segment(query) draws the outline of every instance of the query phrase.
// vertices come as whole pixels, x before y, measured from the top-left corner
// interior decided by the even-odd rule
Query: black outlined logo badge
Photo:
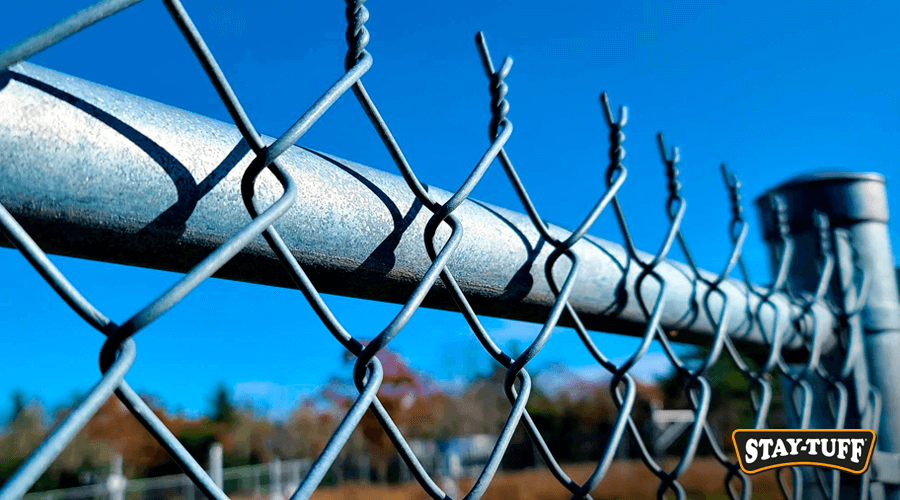
[[[837,430],[833,429],[815,429],[753,430],[739,429],[732,433],[740,467],[746,474],[755,474],[772,468],[800,465],[810,465],[837,469],[856,474],[862,474],[867,470],[874,448],[876,436],[874,431],[866,429]]]

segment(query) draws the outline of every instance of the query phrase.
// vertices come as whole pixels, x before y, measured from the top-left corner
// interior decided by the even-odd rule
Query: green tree
[[[213,422],[229,425],[234,423],[237,417],[238,411],[236,407],[232,401],[230,392],[224,384],[220,384],[215,391],[212,402],[212,411],[211,418]]]
[[[13,393],[12,398],[12,409],[10,417],[7,423],[11,424],[16,421],[16,420],[22,413],[26,409],[27,403],[25,395],[21,390],[18,390]]]

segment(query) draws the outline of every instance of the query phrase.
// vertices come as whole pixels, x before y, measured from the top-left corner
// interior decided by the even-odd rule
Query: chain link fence
[[[488,82],[491,113],[486,151],[460,188],[450,193],[427,187],[417,177],[361,80],[374,61],[366,49],[368,12],[361,1],[347,1],[346,72],[278,139],[260,136],[179,0],[163,1],[226,106],[237,129],[24,63],[26,58],[134,4],[137,0],[105,0],[0,53],[6,98],[0,131],[0,223],[7,238],[80,317],[107,337],[99,356],[102,376],[89,393],[0,490],[0,500],[20,499],[105,401],[114,394],[173,457],[203,496],[223,500],[229,497],[124,380],[137,353],[134,337],[212,275],[299,288],[328,330],[356,359],[352,373],[359,395],[291,495],[292,500],[310,499],[366,410],[372,410],[416,482],[435,500],[450,498],[430,474],[377,397],[384,372],[377,356],[403,329],[420,306],[459,310],[486,351],[507,370],[503,389],[510,403],[508,418],[465,499],[478,500],[491,484],[516,428],[523,426],[547,468],[573,498],[586,498],[603,480],[622,442],[629,439],[658,482],[658,496],[686,497],[680,481],[705,441],[721,466],[723,491],[731,498],[751,499],[754,485],[706,419],[717,382],[706,375],[718,361],[729,357],[749,383],[755,428],[769,427],[775,386],[780,386],[789,424],[797,428],[874,428],[881,433],[872,468],[861,477],[809,467],[782,469],[779,478],[785,498],[897,498],[900,481],[900,403],[890,366],[900,325],[900,305],[887,235],[884,181],[877,175],[824,175],[801,179],[773,190],[759,200],[775,272],[769,286],[754,285],[741,256],[748,230],[737,177],[722,165],[722,175],[731,205],[730,234],[733,248],[717,274],[697,268],[681,224],[686,204],[680,193],[678,150],[658,139],[668,187],[668,227],[655,253],[637,250],[617,194],[626,187],[625,143],[626,107],[614,112],[605,93],[600,97],[609,141],[604,193],[573,232],[544,223],[504,148],[512,132],[505,79],[513,63],[508,57],[496,65],[481,34],[475,38]],[[574,482],[552,454],[526,408],[533,385],[527,367],[559,325],[572,326],[588,352],[611,376],[609,387],[618,411],[603,457],[585,483]],[[46,256],[48,252],[182,271],[177,283],[128,320],[116,324],[86,300]],[[629,372],[654,343],[661,346],[679,377],[694,416],[675,468],[666,469],[632,416],[638,385]],[[401,172],[398,178],[293,146],[342,94],[351,89]],[[404,304],[371,342],[361,343],[330,310],[321,293],[337,293]],[[522,202],[524,216],[469,200],[469,195],[493,163],[499,163]],[[483,315],[523,319],[543,325],[531,344],[516,358],[501,350],[481,321]],[[74,107],[114,130],[94,141],[101,148],[60,150],[39,141],[75,129]],[[80,198],[48,168],[64,169],[51,158],[98,179],[139,180],[139,185]],[[639,348],[623,363],[610,362],[588,331],[624,333],[642,338]],[[624,246],[586,235],[602,212],[613,212]],[[35,129],[26,120],[25,103],[58,113],[58,130]],[[161,217],[145,200],[173,187],[178,191],[178,203]],[[677,340],[707,347],[700,364],[685,363],[672,346]],[[181,166],[169,152],[182,147],[213,165]],[[687,258],[683,264],[665,258],[676,244]],[[367,247],[387,227],[386,247]],[[225,197],[242,200],[244,213],[224,204]],[[161,136],[163,124],[183,137]],[[208,181],[185,184],[191,175]]]

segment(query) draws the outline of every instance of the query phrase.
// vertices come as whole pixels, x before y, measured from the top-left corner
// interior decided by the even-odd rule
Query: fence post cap
[[[780,194],[785,201],[788,223],[793,234],[815,229],[813,218],[809,215],[817,211],[828,216],[830,224],[834,227],[845,227],[861,222],[887,222],[889,218],[887,203],[885,176],[876,173],[848,172],[834,171],[799,175],[765,192],[755,200],[764,231],[764,236],[767,241],[773,241],[778,238],[778,229],[774,213],[768,201],[769,194]]]

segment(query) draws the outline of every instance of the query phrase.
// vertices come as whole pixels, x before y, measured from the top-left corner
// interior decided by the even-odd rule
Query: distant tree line
[[[207,416],[191,418],[166,412],[162,401],[144,397],[155,413],[204,466],[210,446],[217,441],[224,446],[224,467],[264,463],[277,456],[283,459],[317,457],[358,393],[348,378],[334,378],[318,393],[301,401],[287,420],[274,422],[247,406],[236,405],[227,387],[219,386],[212,395]],[[409,367],[400,357],[385,350],[380,356],[386,373],[378,397],[407,439],[439,439],[477,434],[498,435],[506,422],[511,406],[503,391],[504,368],[473,377],[463,389],[448,394],[428,377]],[[135,478],[180,473],[180,468],[116,398],[109,399],[35,485],[34,491],[71,487],[105,476],[112,453],[122,454],[126,477]],[[566,390],[549,391],[535,382],[527,408],[553,455],[561,462],[593,461],[602,457],[618,411],[612,399],[608,381],[582,381]],[[59,410],[50,418],[38,403],[28,403],[19,392],[13,396],[13,410],[0,437],[0,482],[5,481],[53,428],[72,408]],[[369,480],[398,481],[401,464],[391,442],[370,410],[344,447],[327,482],[344,478],[340,464],[351,463],[359,456],[367,456],[373,472]],[[733,367],[721,362],[709,373],[716,387],[710,419],[726,433],[751,417],[746,383]],[[657,385],[639,384],[638,398],[631,415],[648,440],[652,438],[649,425],[653,406],[689,407],[677,376]],[[518,469],[542,464],[541,459],[520,423],[502,464],[505,469]],[[626,437],[617,449],[617,457],[637,457],[635,445]]]

